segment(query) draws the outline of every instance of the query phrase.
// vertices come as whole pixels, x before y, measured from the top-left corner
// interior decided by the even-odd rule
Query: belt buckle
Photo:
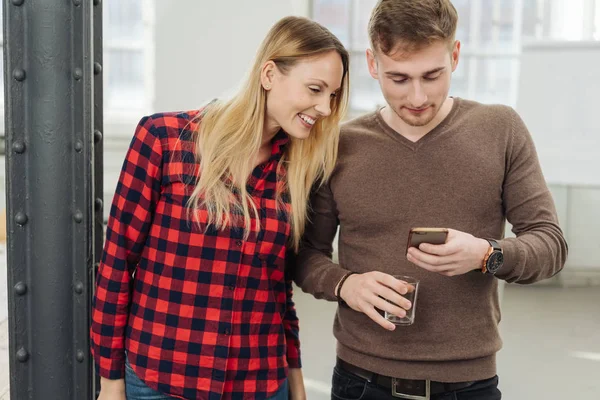
[[[397,387],[397,379],[392,377],[391,393],[393,397],[410,400],[430,400],[430,380],[425,380],[425,396],[413,395],[398,392]]]

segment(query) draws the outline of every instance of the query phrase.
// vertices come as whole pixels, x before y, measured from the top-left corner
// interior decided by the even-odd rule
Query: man
[[[379,0],[368,23],[372,49],[366,50],[370,74],[379,81],[387,106],[343,125],[337,166],[329,182],[315,191],[311,200],[313,212],[302,248],[295,260],[295,280],[301,288],[319,298],[341,302],[334,323],[338,360],[333,376],[332,399],[501,399],[496,372],[496,354],[502,346],[498,330],[500,314],[497,292],[498,280],[527,284],[551,277],[563,268],[568,248],[558,224],[554,203],[544,180],[533,143],[524,123],[512,108],[449,97],[451,77],[459,62],[460,42],[455,40],[457,12],[449,0]],[[407,284],[390,276],[401,274],[420,279],[415,324],[397,327],[382,317],[383,310],[402,318],[412,305],[400,295],[407,293]],[[407,249],[407,236],[412,227],[450,228],[445,245],[423,245]],[[339,224],[339,264],[331,262],[332,242]],[[512,224],[516,238],[502,238],[506,219]]]

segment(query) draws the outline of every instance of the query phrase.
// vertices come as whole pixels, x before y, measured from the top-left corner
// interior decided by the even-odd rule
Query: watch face
[[[487,271],[492,274],[496,273],[499,268],[503,265],[503,254],[500,252],[496,251],[492,253],[488,259],[486,267]]]

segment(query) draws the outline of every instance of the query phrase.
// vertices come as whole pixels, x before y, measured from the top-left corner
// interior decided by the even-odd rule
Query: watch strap
[[[493,250],[494,251],[500,251],[501,253],[502,249],[501,247],[496,240],[492,239],[484,239],[489,243]]]
[[[495,252],[499,252],[502,253],[502,249],[501,247],[496,240],[492,239],[487,239],[487,238],[483,240],[486,240],[490,245],[490,247],[484,258],[481,269],[482,273],[486,273],[488,272],[487,265],[489,257]]]

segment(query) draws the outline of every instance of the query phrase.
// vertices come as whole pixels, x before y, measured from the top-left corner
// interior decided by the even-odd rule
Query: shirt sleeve
[[[150,227],[154,209],[160,195],[162,163],[162,148],[151,117],[144,117],[139,123],[129,148],[120,174],[109,217],[104,248],[96,280],[96,289],[92,306],[91,349],[99,376],[111,379],[119,379],[124,377],[124,367],[125,355],[124,351],[125,333],[129,310],[132,275],[140,259]]]
[[[283,321],[287,347],[287,360],[289,368],[301,368],[301,359],[299,333],[299,320],[296,313],[295,304],[293,300],[293,286],[291,277],[286,276],[286,310]]]
[[[554,202],[543,175],[532,138],[520,116],[511,108],[512,136],[507,155],[507,168],[503,188],[503,201],[507,219],[511,224],[516,238],[507,238],[500,241],[504,256],[504,264],[496,274],[498,278],[517,283],[531,283],[551,277],[562,269],[566,260],[568,248],[563,233],[560,228]]]

